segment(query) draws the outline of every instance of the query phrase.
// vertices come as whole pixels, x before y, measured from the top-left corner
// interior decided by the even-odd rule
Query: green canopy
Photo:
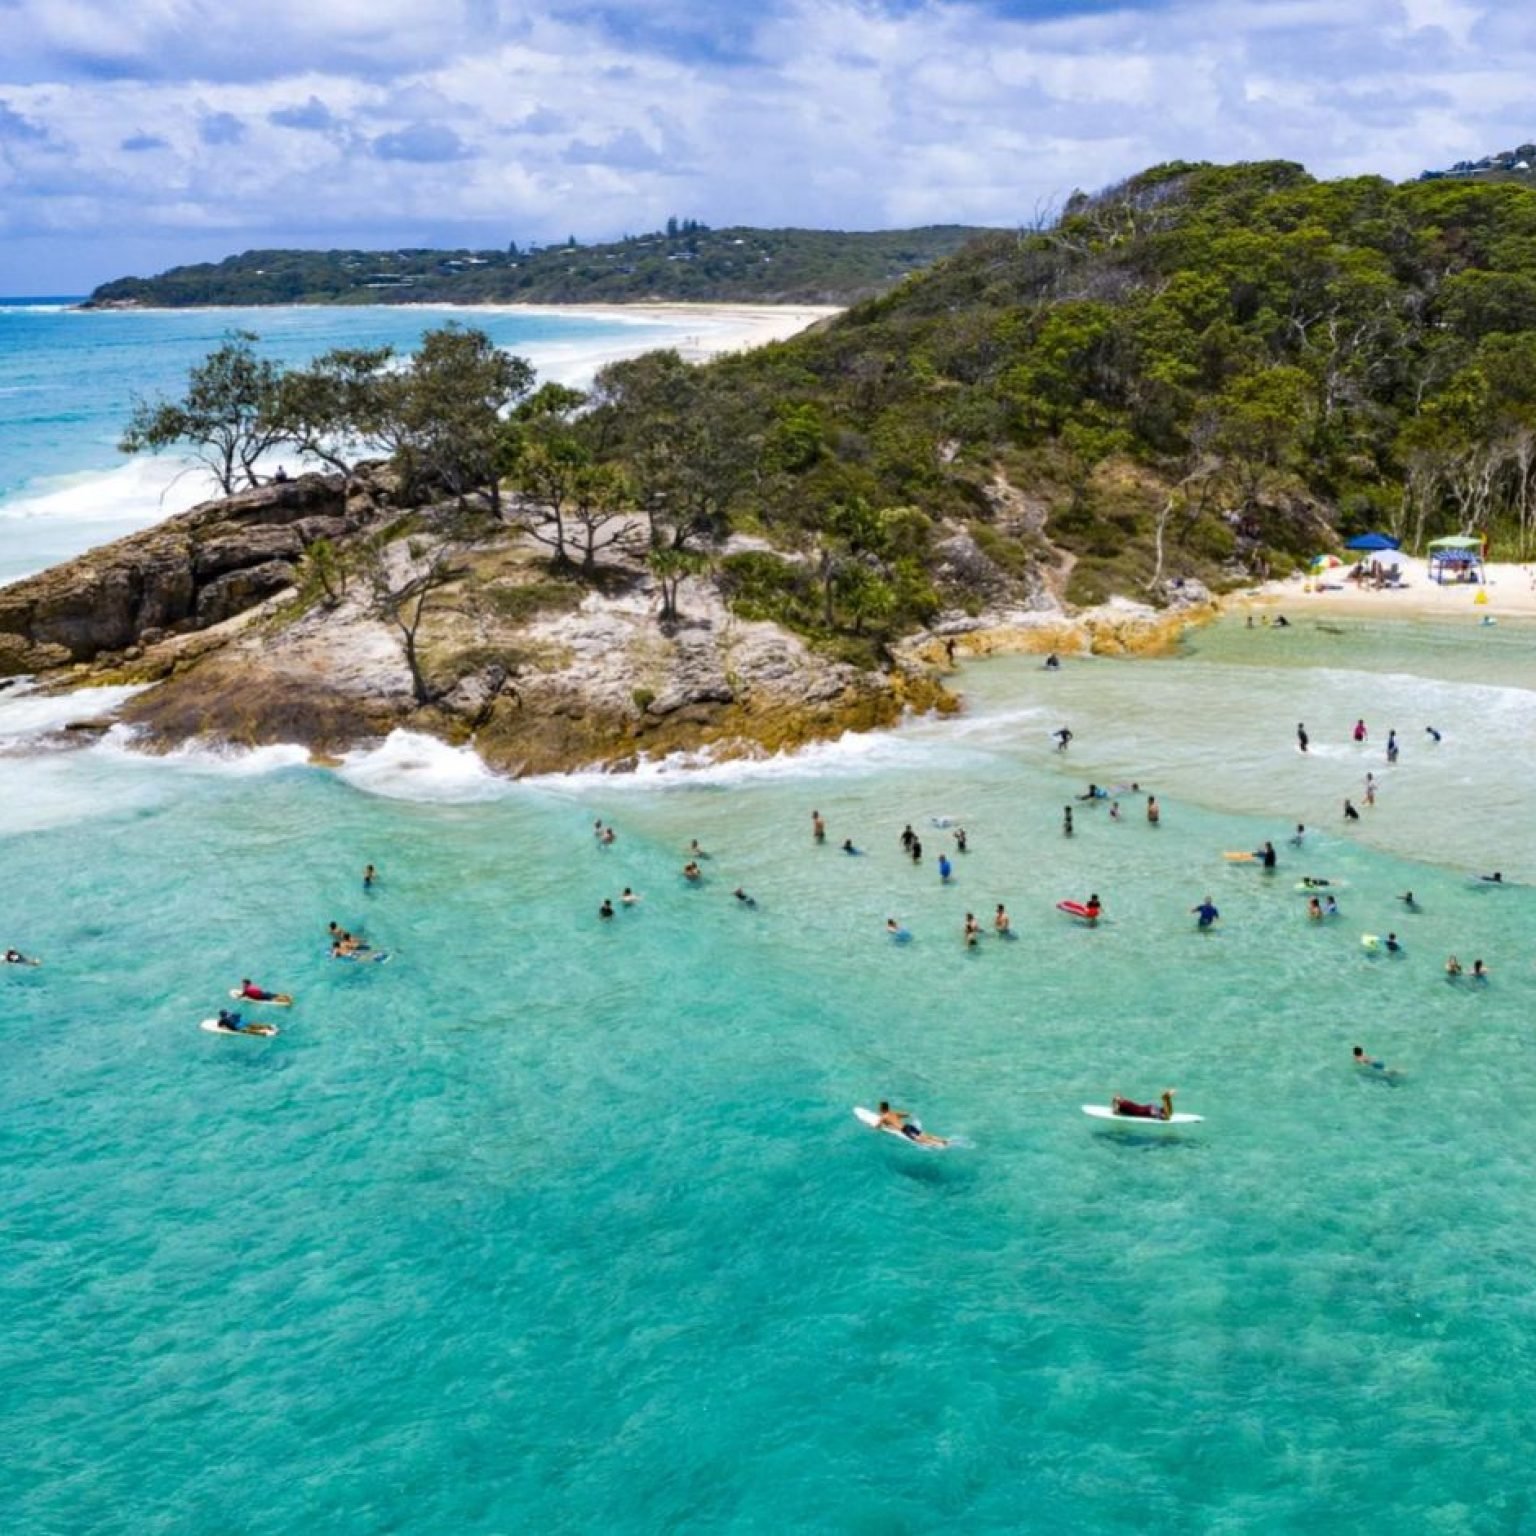
[[[1451,536],[1432,541],[1426,546],[1431,550],[1439,549],[1456,550],[1480,550],[1483,542],[1481,538],[1469,536]]]

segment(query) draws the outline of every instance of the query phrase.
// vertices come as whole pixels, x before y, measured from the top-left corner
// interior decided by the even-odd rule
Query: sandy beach
[[[1426,559],[1393,552],[1383,562],[1399,566],[1406,586],[1379,589],[1347,579],[1351,566],[1344,565],[1327,572],[1319,579],[1301,575],[1266,583],[1227,599],[1234,608],[1286,613],[1287,618],[1327,613],[1343,617],[1453,619],[1459,617],[1536,618],[1536,563],[1488,563],[1486,585],[1448,581],[1444,586],[1430,579]]]
[[[585,315],[621,322],[678,325],[688,322],[694,326],[674,346],[688,361],[700,361],[786,339],[816,323],[841,313],[840,306],[656,302],[646,303],[541,304],[461,306],[478,310],[499,310],[509,313],[559,315]]]

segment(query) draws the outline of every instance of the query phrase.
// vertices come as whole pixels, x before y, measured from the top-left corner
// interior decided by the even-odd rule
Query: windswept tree
[[[413,696],[419,707],[433,703],[441,694],[425,675],[421,655],[421,634],[425,621],[433,613],[453,610],[456,605],[444,595],[446,589],[458,583],[465,573],[466,540],[451,535],[443,538],[410,537],[401,541],[386,530],[367,541],[361,549],[362,572],[368,585],[371,612],[398,632],[411,681]]]
[[[661,597],[660,623],[665,624],[674,623],[681,617],[678,602],[680,586],[686,578],[702,575],[709,569],[710,559],[704,552],[671,546],[652,547],[647,557],[647,563],[657,582]]]
[[[407,371],[384,377],[381,435],[394,446],[396,460],[412,497],[439,489],[462,500],[477,492],[486,494],[494,515],[500,516],[505,414],[531,391],[536,373],[528,362],[498,349],[483,331],[451,324],[427,332]]]
[[[508,478],[518,494],[517,519],[533,539],[551,550],[557,564],[572,564],[574,551],[584,574],[593,575],[601,550],[637,543],[642,534],[627,512],[632,504],[628,481],[618,464],[600,461],[594,453],[593,435],[579,414],[589,399],[584,393],[555,383],[545,383],[517,408],[502,437],[502,454]]]
[[[760,449],[761,432],[749,408],[728,390],[712,386],[675,351],[659,351],[604,367],[595,380],[593,432],[601,451],[615,453],[624,463],[638,509],[650,519],[653,543],[669,542],[678,548],[720,541],[728,531],[730,508],[750,480]]]
[[[230,331],[221,345],[189,370],[186,393],[179,399],[136,399],[118,448],[128,454],[184,447],[212,472],[225,496],[258,484],[257,461],[285,438],[274,417],[274,406],[282,375],[279,365],[256,354],[257,334],[243,330]]]
[[[338,348],[323,354],[306,367],[285,372],[278,381],[270,408],[273,428],[301,453],[338,471],[349,483],[360,459],[393,448],[390,408],[394,400],[397,375],[390,370],[396,354],[390,345],[371,348]]]

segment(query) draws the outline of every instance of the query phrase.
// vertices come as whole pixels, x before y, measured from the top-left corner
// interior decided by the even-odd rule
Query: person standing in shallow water
[[[1067,837],[1073,836],[1073,811],[1071,805],[1066,805],[1063,810],[1063,834]]]
[[[1304,724],[1299,722],[1297,726],[1297,741],[1299,750],[1305,754],[1309,748],[1309,738],[1305,728]]]
[[[812,814],[813,836],[814,841],[819,844],[824,843],[826,836],[826,826],[818,810],[813,810]]]
[[[1149,824],[1156,826],[1160,824],[1160,809],[1155,796],[1149,795],[1146,810],[1146,818]]]

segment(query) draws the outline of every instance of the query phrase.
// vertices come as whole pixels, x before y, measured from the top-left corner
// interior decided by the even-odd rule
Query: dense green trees
[[[878,292],[958,248],[980,231],[959,225],[872,232],[736,228],[715,231],[687,219],[662,231],[595,246],[510,247],[506,250],[250,251],[218,262],[175,268],[152,278],[125,277],[102,285],[91,296],[92,304],[157,306],[433,302],[484,303],[673,300],[843,303]]]

